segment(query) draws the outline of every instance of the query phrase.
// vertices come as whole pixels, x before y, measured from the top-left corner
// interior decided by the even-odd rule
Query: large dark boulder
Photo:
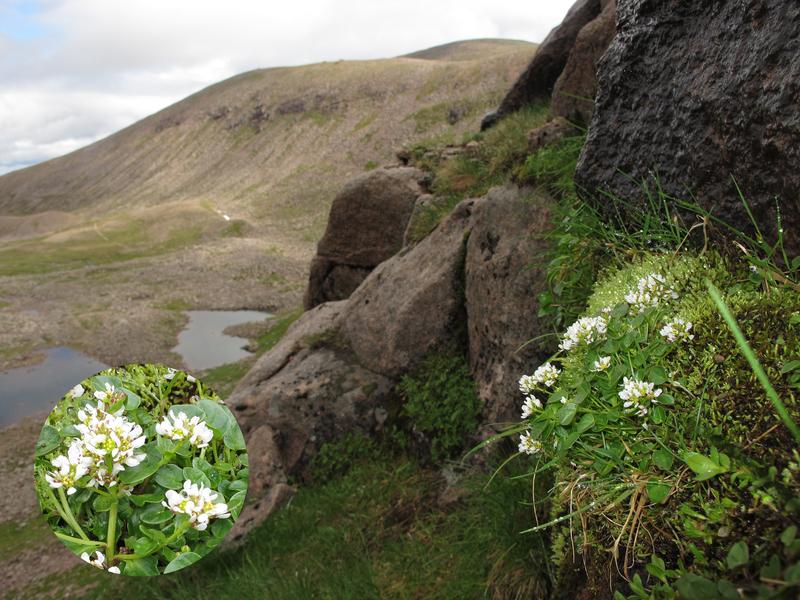
[[[584,26],[579,33],[571,50],[567,63],[554,86],[552,95],[551,110],[553,116],[565,118],[571,122],[583,125],[588,124],[592,116],[597,86],[596,72],[598,64],[614,36],[616,24],[616,0],[602,0],[603,8],[599,16]]]
[[[601,11],[601,0],[577,0],[568,12],[561,24],[554,28],[540,45],[531,62],[503,99],[498,109],[485,117],[481,124],[482,131],[492,126],[500,118],[540,99],[545,99],[549,97],[557,80],[564,69],[577,36],[584,26],[597,17]]]
[[[423,192],[419,182],[425,177],[423,171],[410,167],[377,168],[349,182],[333,201],[325,234],[318,244],[317,253],[310,266],[309,284],[304,299],[305,308],[309,309],[323,302],[345,299],[354,291],[376,266],[396,253],[402,247],[404,233],[418,196]]]
[[[602,198],[594,192],[600,188],[638,204],[646,201],[637,182],[643,179],[653,184],[656,173],[663,189],[670,195],[695,200],[735,227],[749,230],[749,220],[731,179],[735,178],[759,222],[773,239],[775,234],[775,197],[779,198],[789,246],[797,252],[800,212],[800,3],[781,0],[742,0],[735,2],[663,2],[656,0],[618,0],[618,32],[600,64],[598,97],[588,136],[577,170],[576,181],[588,198]]]

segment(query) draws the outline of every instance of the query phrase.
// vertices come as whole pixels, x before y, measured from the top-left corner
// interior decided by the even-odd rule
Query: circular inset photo
[[[113,573],[134,576],[151,576],[170,573],[191,565],[213,550],[225,537],[242,508],[248,485],[248,462],[244,439],[234,416],[215,393],[189,374],[161,365],[147,364],[108,369],[83,381],[67,392],[47,419],[37,444],[34,469],[36,490],[43,513],[55,535],[86,563]]]

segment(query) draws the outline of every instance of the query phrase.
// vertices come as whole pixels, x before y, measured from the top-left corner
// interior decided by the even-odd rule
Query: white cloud
[[[511,0],[409,0],[402,3],[367,0],[298,0],[280,3],[251,0],[138,0],[134,2],[110,2],[106,0],[43,0],[31,15],[21,16],[22,0],[8,0],[0,9],[0,19],[24,23],[25,35],[14,36],[13,27],[0,30],[0,173],[70,151],[109,134],[205,86],[248,69],[342,59],[361,59],[393,56],[460,39],[483,37],[506,37],[540,41],[564,15],[574,0],[552,0],[546,3]]]

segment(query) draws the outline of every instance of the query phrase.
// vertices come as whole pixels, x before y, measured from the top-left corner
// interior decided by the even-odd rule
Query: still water
[[[172,350],[181,356],[189,371],[199,371],[238,361],[252,354],[242,347],[249,343],[247,339],[224,334],[223,331],[229,326],[258,321],[271,317],[271,313],[244,310],[230,311],[201,310],[203,311],[186,311],[189,321],[184,329],[178,336],[178,345]]]
[[[10,425],[31,414],[51,410],[67,391],[84,379],[106,368],[105,364],[70,348],[64,347],[46,349],[44,361],[38,364],[16,368],[0,373],[0,428]]]

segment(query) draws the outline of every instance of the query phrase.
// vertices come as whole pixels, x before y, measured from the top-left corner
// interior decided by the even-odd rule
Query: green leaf
[[[142,537],[135,540],[132,546],[135,554],[147,554],[155,550],[159,546],[159,542],[148,537]]]
[[[663,423],[666,417],[666,413],[664,408],[658,405],[653,405],[651,412],[651,418],[655,424],[659,424]]]
[[[170,510],[160,505],[155,504],[151,504],[140,512],[140,517],[142,522],[148,524],[161,524],[171,519],[173,514]]]
[[[206,475],[201,471],[193,467],[185,467],[183,470],[183,475],[184,479],[189,480],[193,483],[200,484],[201,483],[207,487],[211,487],[210,481]]]
[[[656,482],[649,482],[646,487],[648,496],[652,502],[659,503],[663,503],[668,498],[671,488],[671,486]]]
[[[157,558],[154,556],[149,556],[138,559],[122,561],[124,564],[123,574],[129,576],[152,576],[159,575],[157,564]]]
[[[242,432],[234,418],[231,422],[223,437],[223,441],[226,447],[232,450],[236,450],[237,451],[246,449],[246,444]]]
[[[664,449],[659,449],[653,452],[653,461],[656,466],[660,469],[664,471],[670,471],[674,463],[674,456],[668,450]]]
[[[135,467],[128,467],[117,476],[120,482],[127,485],[134,485],[143,481],[155,473],[158,469],[162,456],[154,443],[150,443],[143,447],[147,456],[140,464]]]
[[[152,529],[144,526],[143,524],[138,527],[142,534],[155,541],[160,544],[165,542],[167,538],[165,534],[161,531],[156,529]]]
[[[790,525],[782,534],[780,538],[783,545],[788,547],[792,544],[796,537],[798,529],[796,525]]]
[[[225,432],[229,426],[230,422],[235,420],[229,410],[222,404],[206,399],[201,399],[197,404],[203,411],[205,415],[205,420],[210,427],[220,432]]]
[[[246,491],[240,491],[233,495],[227,503],[227,505],[233,519],[237,518],[242,507],[245,499]]]
[[[178,555],[176,558],[169,562],[164,571],[164,574],[175,572],[188,566],[201,559],[201,556],[193,552],[187,552]]]
[[[728,554],[726,560],[728,568],[731,570],[746,564],[749,560],[749,550],[748,546],[745,542],[741,541],[733,545]]]
[[[109,510],[114,503],[115,499],[109,496],[100,495],[96,495],[92,502],[92,506],[95,512],[104,512]]]
[[[122,391],[126,394],[127,398],[125,404],[126,409],[130,411],[136,409],[140,405],[141,401],[141,397],[129,390],[122,388]]]
[[[225,537],[232,527],[233,523],[231,519],[218,519],[213,521],[210,528],[211,530],[212,536],[220,540],[221,540]]]
[[[69,438],[80,437],[81,434],[74,425],[69,425],[60,430],[60,434],[62,438]]]
[[[785,362],[781,370],[782,375],[783,374],[791,372],[791,371],[800,370],[800,360],[793,360]]]
[[[61,440],[61,436],[56,428],[46,424],[42,429],[38,440],[35,447],[36,456],[39,457],[48,454],[57,448],[60,444]]]
[[[656,385],[660,385],[664,383],[668,380],[668,375],[666,371],[663,367],[657,366],[653,366],[649,371],[646,379]]]
[[[172,464],[168,464],[161,467],[155,474],[155,481],[164,488],[176,490],[182,488],[184,481],[184,475],[182,469],[176,465]]]
[[[595,418],[592,414],[584,414],[576,426],[578,433],[582,433],[591,429],[595,424]]]
[[[722,579],[718,581],[717,586],[719,592],[722,598],[726,600],[741,600],[742,597],[739,593],[736,586],[732,583],[726,579]]]
[[[720,597],[715,583],[703,577],[690,573],[686,573],[676,582],[676,586],[683,600],[718,600]]]
[[[245,480],[238,479],[231,482],[229,487],[233,490],[238,491],[246,491],[248,485]]]
[[[192,462],[192,466],[205,474],[209,481],[211,486],[215,488],[220,484],[221,477],[218,471],[207,461],[199,457],[195,457]]]
[[[703,481],[725,472],[726,468],[718,464],[708,457],[698,453],[693,452],[689,452],[684,455],[684,460],[689,467],[696,475],[697,481]]]

